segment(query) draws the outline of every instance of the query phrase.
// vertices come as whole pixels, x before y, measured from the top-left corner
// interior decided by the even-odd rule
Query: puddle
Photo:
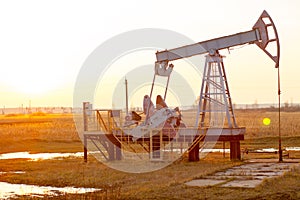
[[[10,153],[0,154],[0,160],[15,159],[29,159],[30,161],[34,161],[52,159],[56,159],[72,157],[83,157],[85,153],[81,152],[71,153],[36,153],[32,154],[28,152],[13,152],[15,153]],[[215,152],[224,152],[224,149],[200,149],[199,151],[203,153]],[[89,151],[88,154],[96,154],[100,152],[94,151]],[[182,150],[178,149],[174,149],[171,151],[178,152],[176,151],[180,152]],[[225,153],[229,153],[230,151],[229,149],[225,149]]]
[[[211,153],[209,152],[216,153],[221,153],[225,152],[226,153],[230,153],[230,149],[221,149],[213,148],[215,149],[207,148],[203,148],[205,149],[200,149],[199,152],[202,153]],[[278,149],[274,148],[263,148],[265,149],[260,149],[254,150],[252,151],[259,153],[273,153],[278,152]],[[282,150],[289,151],[300,151],[300,147],[286,147]],[[173,149],[172,151],[178,152],[183,151],[180,149]],[[166,151],[168,151],[167,149]]]
[[[102,189],[90,188],[85,188],[65,187],[60,187],[40,186],[33,185],[19,184],[13,184],[5,182],[0,182],[0,186],[1,190],[0,195],[0,199],[6,199],[13,198],[20,195],[27,195],[39,197],[43,197],[44,195],[53,196],[58,196],[58,195],[63,193],[76,194],[80,194],[98,191]]]
[[[29,159],[33,161],[49,159],[63,158],[70,157],[83,157],[83,152],[69,153],[40,153],[32,154],[28,152],[13,152],[15,153],[10,153],[0,154],[0,160],[9,159]],[[225,153],[230,153],[230,149],[213,149],[206,148],[198,150],[203,153],[216,152],[223,153],[225,150]],[[271,153],[278,151],[278,149],[272,148],[267,148],[263,149],[256,150],[253,152],[263,152],[268,153],[273,152]],[[290,151],[300,151],[300,147],[285,147],[285,149],[283,150]],[[172,151],[178,152],[182,151],[179,149],[173,149]],[[90,152],[89,150],[88,154],[94,154],[99,152]],[[169,150],[164,150],[167,151]]]
[[[49,159],[61,158],[72,157],[83,157],[83,152],[71,153],[41,153],[31,154],[28,152],[14,152],[16,153],[12,153],[0,154],[0,160],[3,159],[29,159],[33,161]]]
[[[44,160],[49,159],[55,159],[71,157],[83,157],[83,152],[69,153],[38,153],[32,154],[28,152],[13,152],[15,153],[10,153],[0,154],[0,160],[11,159],[28,159],[32,161]],[[201,153],[208,153],[213,152],[224,153],[230,153],[230,149],[215,149],[206,148],[198,150]],[[254,152],[265,153],[271,153],[279,151],[277,150],[279,149],[271,148],[264,148],[266,149],[262,149],[254,150]],[[285,147],[284,150],[289,151],[300,151],[300,147]],[[171,151],[178,152],[183,151],[180,149],[176,149],[176,148]],[[88,154],[94,154],[99,152],[95,151],[97,152],[90,152],[89,150]],[[169,150],[164,150],[167,151]]]
[[[225,150],[225,153],[230,153],[230,149],[209,149],[203,148],[205,149],[200,149],[200,154],[202,151],[202,153],[206,152],[204,153],[210,153],[211,152],[216,153],[214,152],[223,153]]]
[[[263,149],[259,149],[254,151],[257,152],[263,153],[263,152],[267,153],[271,153],[278,152],[278,149],[274,148],[265,148]],[[300,151],[300,147],[286,147],[282,150],[289,151]]]
[[[279,151],[277,150],[279,149],[271,148],[267,148],[263,149],[255,150],[255,152],[259,152],[263,153],[263,152],[267,153],[271,153]]]
[[[219,153],[223,153],[225,150],[225,153],[230,153],[230,149],[215,149],[206,148],[202,149],[199,149],[199,152],[202,153],[209,153],[213,152],[211,153],[217,153],[215,152]],[[171,150],[169,149],[163,150],[165,151],[171,152],[169,151],[177,152],[181,152],[185,150],[183,149],[181,149],[175,148]]]
[[[300,151],[300,147],[286,147],[285,150],[290,151]]]
[[[12,173],[15,174],[23,174],[26,172],[22,171],[16,171],[2,172],[0,170],[0,175]]]

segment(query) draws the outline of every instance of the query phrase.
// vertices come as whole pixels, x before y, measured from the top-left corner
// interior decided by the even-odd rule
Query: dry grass
[[[1,116],[0,119],[0,153],[15,152],[21,151],[40,152],[76,152],[82,150],[82,144],[77,134],[73,120],[72,115],[45,115],[41,116],[31,115],[20,115],[14,116]]]
[[[277,112],[266,112],[262,110],[238,110],[235,114],[239,126],[246,126],[246,138],[251,139],[261,137],[278,137],[278,123],[279,121]],[[284,137],[289,137],[300,136],[300,112],[281,112],[281,135]],[[263,118],[270,118],[271,122],[270,125],[267,126],[263,124]]]
[[[278,133],[278,112],[271,112],[263,110],[254,110],[248,109],[250,110],[236,110],[235,115],[238,126],[242,127],[246,127],[246,138],[250,139],[260,137],[277,137]],[[282,136],[287,137],[296,136],[300,136],[300,112],[281,112],[281,130]],[[196,114],[196,111],[183,111],[184,122],[190,126],[194,126]],[[263,118],[270,118],[271,122],[270,125],[267,126],[263,124]],[[226,127],[226,120],[225,125]]]
[[[109,194],[104,197],[128,199],[275,199],[285,198],[295,199],[300,198],[299,187],[300,170],[296,169],[292,172],[278,179],[265,181],[262,186],[255,189],[223,188],[215,187],[191,187],[185,186],[185,182],[241,163],[233,163],[229,161],[228,154],[224,159],[221,152],[207,155],[204,160],[194,163],[183,161],[174,163],[166,168],[151,173],[137,174],[129,174],[111,169],[100,163],[94,157],[89,157],[89,163],[84,163],[82,158],[69,158],[61,160],[28,161],[24,159],[8,160],[0,160],[0,171],[25,171],[25,174],[4,174],[0,176],[0,181],[7,181],[13,183],[20,183],[55,186],[59,187],[68,186],[85,187],[106,188]],[[16,116],[0,117],[0,153],[23,151],[38,152],[73,152],[82,151],[83,147],[75,128],[71,115],[46,115],[44,116]],[[246,140],[242,144],[242,148],[260,148],[277,147],[276,113],[247,111],[237,111],[236,115],[239,126],[247,126]],[[285,146],[299,146],[300,142],[299,132],[300,118],[300,113],[282,113],[282,122],[283,142]],[[97,199],[102,198],[104,192],[97,192],[92,194],[76,195],[63,195],[59,197],[46,197],[57,199]],[[272,121],[270,126],[263,125],[261,120],[265,117],[269,117]],[[259,155],[260,156],[271,157],[278,155]],[[252,158],[258,155],[246,155]],[[120,193],[115,189],[121,188]]]

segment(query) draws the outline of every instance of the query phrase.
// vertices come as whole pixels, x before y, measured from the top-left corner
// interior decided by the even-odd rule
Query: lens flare
[[[271,121],[270,118],[264,118],[263,120],[263,124],[267,126],[270,125]]]

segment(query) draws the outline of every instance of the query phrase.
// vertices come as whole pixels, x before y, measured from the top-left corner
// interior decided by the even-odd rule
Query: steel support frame
[[[196,120],[195,127],[202,128],[204,127],[204,122],[206,114],[207,113],[219,112],[221,111],[225,112],[229,128],[237,128],[237,126],[234,113],[228,84],[222,57],[221,55],[215,55],[213,56],[207,55],[204,70],[199,100]],[[212,110],[211,107],[207,109],[209,103],[217,104],[224,107],[223,110]],[[210,87],[212,86],[217,89],[221,93],[210,93]],[[220,102],[219,100],[215,98],[217,95],[221,95],[224,102]],[[213,66],[218,73],[219,74],[212,76],[212,70]],[[220,80],[219,84],[212,79],[216,77]],[[199,122],[199,118],[201,115],[200,124]]]

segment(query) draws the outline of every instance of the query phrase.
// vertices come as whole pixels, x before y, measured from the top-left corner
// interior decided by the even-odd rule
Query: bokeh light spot
[[[263,120],[263,124],[267,126],[270,125],[271,121],[270,118],[264,118]]]

